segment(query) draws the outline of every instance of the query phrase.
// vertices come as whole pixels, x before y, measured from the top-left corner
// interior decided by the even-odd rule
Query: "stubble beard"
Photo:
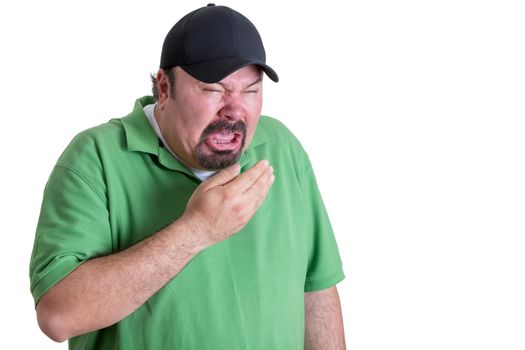
[[[198,162],[203,168],[211,170],[220,170],[235,164],[240,158],[244,149],[246,137],[246,126],[244,122],[240,121],[234,122],[232,123],[225,120],[219,120],[219,121],[209,124],[204,130],[201,136],[198,144],[196,148],[196,158]],[[205,142],[209,135],[220,131],[237,132],[242,132],[242,139],[240,147],[236,150],[209,150],[205,144]]]

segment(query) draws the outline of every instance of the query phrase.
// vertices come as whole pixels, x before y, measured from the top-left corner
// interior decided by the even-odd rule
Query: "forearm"
[[[340,302],[336,286],[316,292],[305,293],[305,350],[342,350],[346,348],[344,334],[343,322]]]
[[[205,246],[185,222],[177,221],[139,243],[125,250],[115,254],[90,260],[81,265],[52,288],[43,296],[37,305],[37,314],[39,325],[48,336],[57,341],[62,341],[71,337],[109,326],[119,321],[134,311],[181,271],[184,266]]]

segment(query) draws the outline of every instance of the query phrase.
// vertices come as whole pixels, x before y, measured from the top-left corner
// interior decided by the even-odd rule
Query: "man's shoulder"
[[[90,163],[94,162],[104,154],[124,150],[125,144],[125,135],[121,120],[121,118],[114,118],[102,124],[89,128],[78,133],[71,141],[59,158],[57,163],[62,165],[74,167],[85,162]]]
[[[93,140],[97,142],[102,142],[106,143],[111,142],[115,142],[117,137],[124,135],[124,129],[122,123],[122,118],[113,118],[104,123],[91,127],[82,131],[77,134],[73,140],[78,139],[89,139]]]

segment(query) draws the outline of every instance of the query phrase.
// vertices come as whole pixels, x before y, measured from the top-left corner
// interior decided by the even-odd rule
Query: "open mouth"
[[[205,141],[206,146],[212,151],[234,151],[238,150],[242,143],[243,134],[239,132],[225,131],[220,131],[208,135]]]

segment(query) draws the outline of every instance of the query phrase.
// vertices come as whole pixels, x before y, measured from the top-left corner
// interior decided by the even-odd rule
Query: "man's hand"
[[[250,169],[239,175],[240,166],[236,164],[224,169],[201,184],[195,191],[188,202],[185,212],[179,220],[184,222],[192,228],[193,234],[199,235],[199,241],[208,246],[223,241],[242,229],[248,222],[265,199],[274,180],[273,169],[266,160],[262,160]]]

